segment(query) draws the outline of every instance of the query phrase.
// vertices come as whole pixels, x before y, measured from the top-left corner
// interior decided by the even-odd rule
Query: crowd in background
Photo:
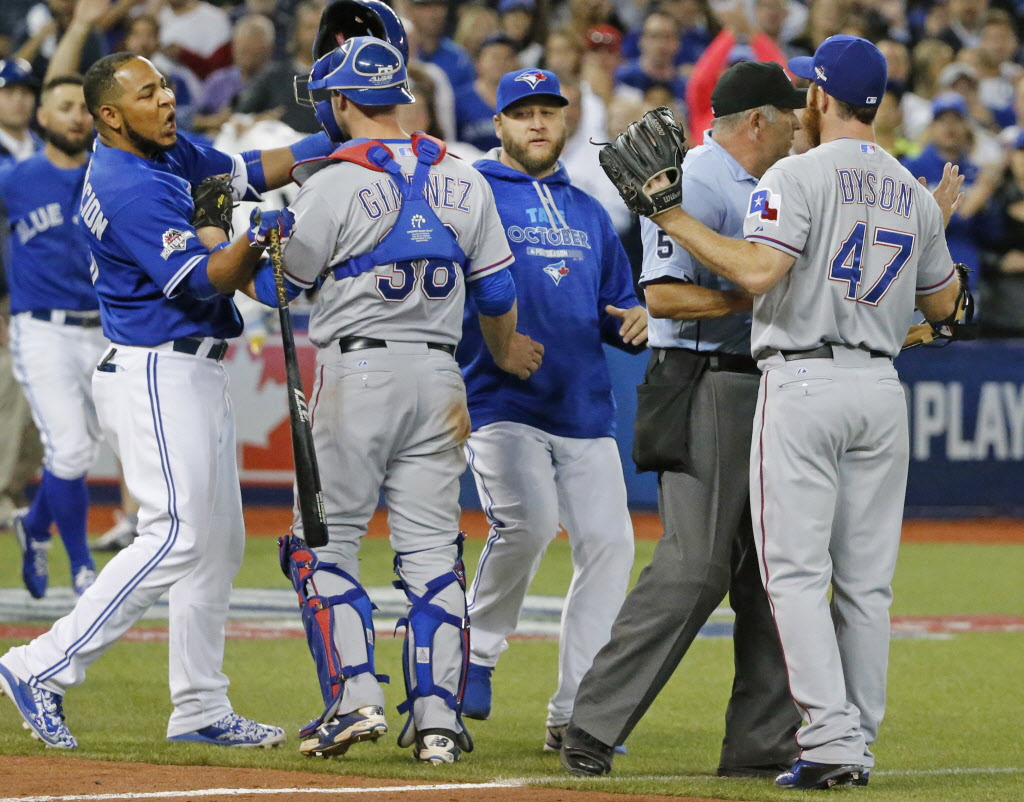
[[[649,108],[668,104],[684,122],[690,143],[700,143],[712,117],[710,93],[720,73],[739,60],[775,60],[810,54],[827,36],[839,33],[859,35],[876,42],[889,62],[889,83],[875,125],[878,142],[931,185],[938,183],[944,162],[956,163],[966,178],[966,199],[947,232],[952,255],[973,268],[983,333],[992,336],[1024,336],[1024,122],[1024,70],[1020,45],[1024,14],[1023,0],[668,0],[653,5],[643,0],[492,0],[485,2],[394,0],[411,42],[410,78],[417,103],[402,108],[403,126],[445,138],[454,153],[470,160],[498,145],[491,122],[500,75],[518,67],[540,67],[555,71],[570,102],[568,139],[562,159],[574,183],[598,198],[609,211],[637,270],[640,264],[638,227],[598,165],[596,142],[608,141]],[[179,128],[215,142],[237,142],[251,132],[278,140],[318,130],[311,110],[294,102],[292,79],[310,70],[312,44],[325,0],[253,0],[213,3],[202,0],[4,0],[0,12],[0,59],[24,58],[40,80],[59,38],[74,25],[89,27],[80,70],[105,53],[127,48],[149,57],[170,80],[177,95]],[[5,135],[13,103],[0,96],[0,143]],[[0,95],[20,90],[9,86]]]

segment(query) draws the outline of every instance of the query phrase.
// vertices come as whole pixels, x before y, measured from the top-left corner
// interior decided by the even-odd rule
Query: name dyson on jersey
[[[880,180],[874,172],[853,168],[836,170],[838,187],[844,204],[858,204],[868,206],[876,206],[885,211],[890,211],[904,218],[910,218],[913,198],[913,187],[888,175],[883,175]]]

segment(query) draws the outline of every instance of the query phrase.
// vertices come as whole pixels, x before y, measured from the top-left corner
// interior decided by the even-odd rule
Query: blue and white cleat
[[[62,704],[62,696],[41,688],[34,687],[14,676],[4,665],[0,662],[0,696],[6,695],[14,702],[24,720],[23,727],[31,732],[33,738],[43,741],[47,747],[66,749],[75,749],[78,745],[77,741],[72,735],[66,725]]]
[[[378,706],[365,706],[353,712],[340,716],[334,716],[309,733],[310,737],[301,742],[299,751],[306,756],[330,757],[344,754],[353,744],[368,741],[376,741],[388,731],[383,708]]]
[[[167,737],[170,742],[195,742],[234,747],[252,748],[257,747],[266,748],[275,747],[285,742],[285,731],[277,726],[262,724],[232,712],[213,724],[185,734]]]
[[[48,579],[48,553],[51,543],[49,539],[38,539],[31,536],[24,526],[23,516],[17,515],[12,522],[12,528],[22,553],[22,579],[31,596],[39,600],[44,597],[47,589]]]
[[[827,764],[801,760],[797,760],[791,768],[777,777],[774,783],[777,787],[796,790],[822,790],[841,785],[859,785],[865,770],[863,766],[852,764]]]
[[[490,715],[492,704],[491,677],[494,668],[469,662],[465,688],[463,696],[461,713],[463,717],[479,720],[486,720]]]

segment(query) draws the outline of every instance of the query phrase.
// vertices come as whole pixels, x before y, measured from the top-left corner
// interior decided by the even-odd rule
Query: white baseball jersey
[[[469,260],[461,272],[442,260],[425,260],[407,265],[387,265],[339,282],[328,273],[310,321],[309,339],[320,347],[345,336],[363,336],[403,342],[429,341],[455,345],[461,339],[466,283],[504,268],[513,261],[506,237],[493,235],[502,230],[490,187],[475,169],[454,157],[448,156],[431,168],[426,190],[428,202],[442,222],[450,227]],[[296,216],[295,231],[283,251],[289,274],[299,285],[312,286],[326,266],[334,266],[353,256],[371,251],[389,231],[402,204],[401,195],[389,175],[348,162],[336,162],[311,175],[291,207]],[[411,175],[417,161],[410,145],[387,142],[406,175]]]
[[[937,291],[954,279],[952,260],[944,237],[942,215],[933,197],[899,162],[874,143],[842,138],[819,146],[804,154],[783,159],[767,171],[751,196],[744,228],[746,239],[771,246],[797,258],[790,272],[766,293],[755,298],[751,351],[756,358],[764,350],[808,350],[825,343],[841,343],[897,355],[904,341],[915,294]]]

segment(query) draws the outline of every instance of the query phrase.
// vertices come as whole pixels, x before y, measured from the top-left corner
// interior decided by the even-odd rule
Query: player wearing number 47
[[[335,143],[356,139],[324,159],[296,165],[294,174],[303,184],[291,206],[297,225],[283,252],[290,284],[320,287],[310,322],[310,339],[318,347],[316,380],[311,395],[312,432],[321,474],[329,543],[313,551],[303,543],[301,521],[296,518],[293,535],[282,539],[282,561],[299,594],[325,706],[323,712],[299,732],[303,755],[340,755],[356,742],[378,739],[387,731],[381,677],[375,674],[372,605],[359,580],[358,549],[383,489],[399,581],[409,601],[403,662],[407,697],[397,710],[410,714],[397,742],[421,762],[452,763],[473,746],[460,714],[469,639],[459,525],[459,479],[466,466],[462,446],[470,430],[463,380],[453,355],[461,336],[466,294],[474,298],[490,352],[502,368],[526,379],[540,363],[540,348],[528,338],[514,335],[517,316],[515,288],[507,267],[513,260],[488,184],[468,165],[446,154],[444,143],[422,134],[408,135],[397,123],[396,106],[412,102],[403,55],[396,46],[373,37],[355,36],[315,62],[306,88],[318,119]]]
[[[614,408],[603,342],[635,354],[645,349],[648,315],[635,296],[630,265],[607,213],[593,197],[574,187],[558,159],[566,140],[565,105],[556,74],[531,68],[505,74],[498,85],[495,128],[502,145],[474,164],[494,190],[502,222],[517,259],[511,269],[521,298],[520,330],[544,345],[545,363],[527,381],[499,371],[483,348],[472,314],[468,310],[459,357],[466,378],[473,431],[466,450],[491,529],[468,596],[473,627],[472,658],[464,708],[466,717],[487,718],[491,707],[490,677],[517,624],[527,590],[548,544],[564,525],[571,541],[574,576],[562,613],[557,688],[549,703],[544,749],[558,751],[580,680],[606,639],[625,593],[633,558],[633,537],[620,458],[614,439]]]
[[[785,788],[826,788],[838,784],[865,784],[875,759],[872,749],[884,711],[892,578],[900,536],[909,452],[906,402],[892,359],[901,349],[914,304],[933,322],[953,316],[960,287],[942,231],[958,199],[959,184],[948,167],[936,199],[874,141],[872,122],[888,78],[885,58],[871,42],[853,36],[827,38],[812,56],[789,60],[789,71],[812,82],[802,123],[813,149],[782,160],[764,174],[749,201],[742,240],[722,237],[678,207],[652,214],[652,220],[713,271],[755,294],[751,349],[762,371],[752,438],[750,473],[752,516],[762,576],[782,642],[792,695],[805,722],[796,735],[801,759],[775,782]]]

